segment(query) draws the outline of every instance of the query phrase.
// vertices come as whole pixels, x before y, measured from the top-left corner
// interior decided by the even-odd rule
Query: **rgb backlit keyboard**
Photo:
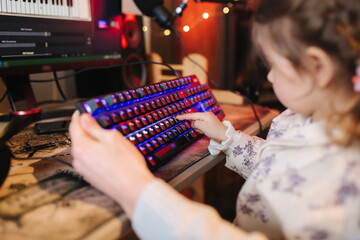
[[[190,121],[177,121],[176,116],[180,114],[209,111],[214,113],[220,120],[225,116],[213,95],[208,84],[201,85],[195,75],[172,80],[153,84],[143,87],[135,89],[112,93],[76,103],[76,107],[82,113],[86,112],[91,114],[103,128],[116,130],[121,132],[125,137],[135,145],[144,156],[151,171],[153,171],[170,160],[175,155],[201,137],[191,126]]]

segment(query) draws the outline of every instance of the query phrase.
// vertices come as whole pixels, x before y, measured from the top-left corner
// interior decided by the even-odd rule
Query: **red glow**
[[[21,111],[11,112],[11,114],[22,116],[25,115],[29,115],[36,114],[41,112],[41,109],[33,109],[35,110]]]
[[[121,47],[124,49],[126,49],[128,45],[128,43],[125,36],[123,34],[121,37]]]
[[[114,17],[111,20],[110,24],[111,28],[119,29],[119,31],[122,27],[122,15],[118,15]]]
[[[131,13],[126,13],[125,16],[124,21],[129,21],[136,22],[136,15]]]
[[[120,31],[121,27],[121,22],[115,21],[111,21],[111,27],[117,29],[119,29]]]

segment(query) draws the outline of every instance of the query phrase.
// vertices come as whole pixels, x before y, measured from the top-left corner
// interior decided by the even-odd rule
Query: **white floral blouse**
[[[155,180],[144,189],[136,205],[133,221],[133,227],[141,239],[243,239],[262,240],[266,238],[270,239],[313,240],[360,240],[360,147],[358,143],[346,148],[333,144],[325,132],[323,122],[312,122],[308,119],[287,110],[273,120],[268,136],[266,140],[250,136],[235,130],[229,122],[223,121],[228,128],[226,134],[228,139],[220,144],[211,139],[209,148],[210,154],[217,154],[223,152],[227,155],[226,166],[247,179],[238,196],[237,205],[237,215],[234,223],[237,227],[226,222],[210,207],[190,201],[183,197],[161,180]]]
[[[238,196],[237,205],[237,214],[234,224],[247,231],[260,231],[272,239],[307,239],[316,240],[339,239],[360,239],[360,145],[355,145],[345,149],[332,143],[325,131],[323,122],[311,123],[309,118],[305,118],[288,110],[274,119],[266,140],[236,132],[229,122],[223,122],[228,128],[227,133],[228,139],[220,144],[212,140],[208,149],[213,155],[223,151],[227,154],[226,166],[247,179]]]

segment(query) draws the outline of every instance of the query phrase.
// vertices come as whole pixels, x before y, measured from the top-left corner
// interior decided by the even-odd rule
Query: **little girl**
[[[274,119],[266,140],[235,131],[229,121],[219,122],[211,113],[195,113],[178,116],[179,120],[191,119],[194,128],[211,138],[209,149],[211,154],[226,153],[226,166],[240,174],[247,179],[238,196],[235,226],[221,219],[212,208],[187,200],[161,180],[156,178],[149,172],[141,155],[134,146],[118,133],[104,130],[88,115],[74,114],[70,129],[73,145],[74,166],[86,180],[121,204],[131,220],[135,230],[141,239],[309,239],[313,240],[344,239],[360,239],[360,101],[359,97],[360,67],[357,63],[360,58],[360,0],[264,0],[260,3],[253,28],[253,37],[256,48],[268,63],[270,70],[268,77],[278,98],[289,109]]]

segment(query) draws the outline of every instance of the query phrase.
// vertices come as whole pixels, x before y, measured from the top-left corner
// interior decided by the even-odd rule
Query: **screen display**
[[[90,0],[67,1],[43,0],[22,1],[20,0],[9,0],[5,1],[1,0],[0,5],[0,75],[10,75],[22,73],[42,72],[76,68],[96,66],[100,65],[121,59],[120,47],[111,48],[104,51],[105,48],[94,47],[94,29],[95,23],[92,17],[91,4]]]

